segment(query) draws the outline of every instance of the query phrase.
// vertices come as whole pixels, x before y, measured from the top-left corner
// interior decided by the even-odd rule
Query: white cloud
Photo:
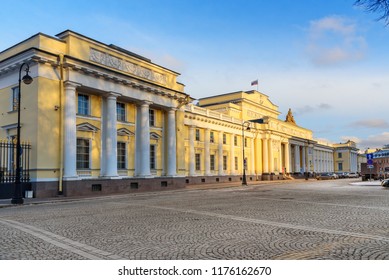
[[[349,127],[362,128],[389,128],[389,124],[386,120],[382,119],[365,119],[367,120],[362,120],[351,123],[348,125]]]
[[[302,115],[308,113],[318,112],[320,110],[327,110],[332,108],[333,107],[329,104],[325,103],[320,103],[320,104],[312,106],[310,105],[306,105],[302,107],[297,108],[296,115]]]
[[[348,141],[346,140],[351,140],[357,143],[357,147],[362,150],[364,150],[368,148],[382,148],[384,145],[389,144],[389,132],[382,132],[381,134],[371,135],[370,135],[365,138],[360,138],[352,136],[342,136],[341,138],[343,142]]]
[[[356,24],[345,18],[337,16],[330,16],[315,21],[311,21],[308,31],[309,35],[308,39],[307,50],[309,57],[314,64],[319,66],[334,65],[347,62],[361,60],[365,54],[367,46],[365,39],[357,33]]]

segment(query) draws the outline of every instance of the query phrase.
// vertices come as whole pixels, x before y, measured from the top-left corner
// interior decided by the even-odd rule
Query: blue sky
[[[13,1],[3,0],[0,11],[2,26],[0,30],[0,50],[5,49],[39,32],[53,36],[65,30],[70,29],[107,44],[112,43],[149,58],[156,63],[181,73],[179,81],[186,85],[186,92],[196,98],[236,91],[256,89],[250,86],[251,81],[259,79],[259,91],[269,96],[272,102],[278,105],[281,113],[280,118],[284,119],[289,107],[293,111],[297,124],[312,130],[315,138],[334,143],[355,140],[361,149],[379,147],[389,143],[389,82],[389,27],[375,20],[380,15],[366,13],[363,9],[353,6],[354,0],[302,0],[298,1],[284,0],[271,1],[259,0],[175,0],[47,1]]]

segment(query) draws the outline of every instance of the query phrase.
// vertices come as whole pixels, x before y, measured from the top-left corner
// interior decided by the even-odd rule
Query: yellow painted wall
[[[40,33],[39,33],[24,41],[8,49],[7,49],[0,53],[0,61],[4,60],[17,54],[24,51],[34,47],[53,53],[66,53],[66,44],[60,40],[50,36]]]
[[[176,164],[177,162],[177,174],[180,175],[185,175],[188,169],[189,151],[186,152],[186,150],[185,143],[189,142],[185,140],[189,138],[189,134],[188,129],[184,124],[184,119],[185,113],[181,110],[177,110],[176,113],[176,137],[177,139],[176,144],[176,148],[177,152],[176,153],[177,159]],[[187,156],[182,156],[185,155]]]
[[[60,144],[60,110],[56,109],[60,104],[59,85],[60,87],[59,81],[42,78],[38,78],[37,103],[32,100],[30,104],[37,104],[37,124],[36,128],[37,132],[37,142],[33,144],[33,149],[36,149],[38,155],[37,160],[37,167],[44,170],[38,171],[38,176],[45,178],[59,178]]]

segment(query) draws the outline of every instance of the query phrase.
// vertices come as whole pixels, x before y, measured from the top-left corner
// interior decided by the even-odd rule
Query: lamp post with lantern
[[[23,204],[24,200],[23,200],[21,184],[21,168],[20,164],[21,152],[20,130],[21,126],[20,124],[20,120],[21,90],[22,80],[25,85],[28,85],[32,83],[33,79],[29,74],[29,63],[22,63],[19,70],[19,74],[18,87],[19,85],[17,100],[17,132],[16,155],[16,170],[15,183],[14,194],[11,201],[12,204]],[[24,65],[26,74],[25,74],[22,79],[21,75]]]
[[[251,123],[256,123],[263,124],[265,119],[261,118],[260,119],[256,119],[248,121],[244,121],[242,124],[242,146],[243,164],[243,168],[242,185],[247,185],[246,171],[247,161],[245,157],[245,139],[244,132],[245,130],[250,131],[251,129],[250,127]],[[254,156],[253,154],[252,156]]]

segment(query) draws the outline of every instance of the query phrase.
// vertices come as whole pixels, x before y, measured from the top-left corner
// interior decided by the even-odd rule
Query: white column
[[[290,172],[290,152],[289,143],[284,143],[285,162],[285,167],[284,165],[285,169],[284,172],[286,173]]]
[[[283,160],[282,156],[283,158],[282,151],[282,142],[280,141],[278,142],[277,140],[277,146],[279,151],[277,167],[279,173],[282,173],[282,166],[283,168],[282,164]]]
[[[235,135],[233,134],[231,134],[230,141],[230,173],[231,175],[235,174],[235,155],[234,150],[235,152],[234,139]]]
[[[77,177],[76,159],[77,153],[77,147],[76,124],[76,89],[78,84],[67,82],[65,84],[65,94],[64,117],[64,176],[63,174],[64,179],[69,179]]]
[[[210,175],[210,129],[208,128],[206,128],[205,131],[204,143],[205,155],[205,175]]]
[[[296,145],[295,146],[295,172],[300,173],[300,146]]]
[[[112,94],[107,97],[107,104],[106,127],[107,131],[105,141],[106,141],[105,150],[105,155],[103,159],[103,163],[105,163],[105,174],[102,174],[106,177],[118,177],[117,168],[117,114],[116,105],[117,95]]]
[[[265,137],[262,142],[263,144],[263,173],[269,173],[269,164],[268,150],[269,152],[268,145],[268,141]]]
[[[195,127],[193,126],[189,126],[189,176],[194,176],[195,174],[195,147],[194,149],[195,141]]]
[[[138,152],[137,157],[139,171],[137,173],[138,176],[145,177],[151,176],[150,167],[150,137],[149,114],[149,106],[152,102],[144,101],[140,106],[139,111],[140,114],[137,119],[137,139],[136,148]]]
[[[220,176],[224,174],[223,167],[223,132],[221,131],[219,131],[218,136],[219,140],[218,145],[218,175],[220,175]]]
[[[323,151],[319,151],[319,171],[320,173],[323,172]]]
[[[302,166],[303,170],[301,171],[305,172],[307,171],[306,168],[307,170],[306,165],[307,167],[306,158],[306,146],[302,146]]]
[[[273,150],[273,141],[272,139],[268,139],[268,144],[269,158],[270,162],[269,160],[269,171],[270,173],[274,173],[275,171],[274,155]]]
[[[167,122],[168,129],[167,142],[168,152],[168,161],[167,176],[176,176],[176,108],[171,108],[168,112],[168,124]]]
[[[313,172],[317,172],[317,152],[314,148],[313,151]]]
[[[250,154],[249,156],[251,164],[251,168],[250,168],[252,176],[253,175],[255,175],[255,157],[254,142],[254,138],[250,138]]]

